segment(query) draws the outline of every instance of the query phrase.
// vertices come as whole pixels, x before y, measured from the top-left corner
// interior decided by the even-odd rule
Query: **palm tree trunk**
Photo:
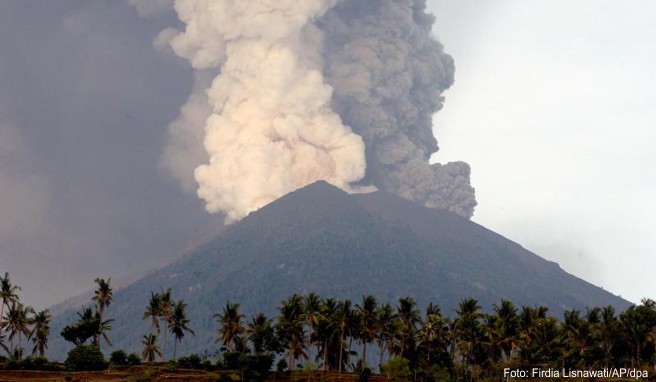
[[[312,333],[312,326],[310,322],[309,326],[309,330],[307,342],[308,356],[308,357],[311,361],[312,352],[311,354]]]
[[[327,363],[327,350],[328,338],[326,337],[325,341],[324,339],[323,360],[323,369],[324,371],[328,369],[326,369]]]
[[[167,337],[167,322],[165,318],[164,323],[164,339],[162,355],[162,362],[165,358],[166,351]]]
[[[174,353],[173,358],[174,362],[176,360],[177,348],[177,342],[179,342],[174,340]]]
[[[367,342],[365,339],[363,342],[363,367],[366,367],[366,358]]]
[[[342,370],[343,349],[342,348],[343,336],[343,332],[340,332],[339,344],[338,349],[339,347],[339,364],[338,369],[340,373]]]

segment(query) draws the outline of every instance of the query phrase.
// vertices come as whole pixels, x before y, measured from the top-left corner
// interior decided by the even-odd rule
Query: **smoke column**
[[[429,165],[428,160],[438,147],[432,131],[432,115],[442,108],[443,98],[440,94],[453,83],[454,67],[452,58],[443,52],[443,46],[430,35],[435,17],[425,14],[425,0],[354,0],[341,2],[320,20],[326,43],[323,50],[324,68],[328,81],[335,89],[333,100],[334,108],[349,126],[364,139],[366,147],[367,171],[364,183],[372,183],[380,189],[394,193],[432,208],[446,209],[466,217],[471,217],[476,203],[469,178],[470,170],[465,162]]]
[[[177,55],[188,60],[198,73],[194,91],[169,129],[169,141],[161,162],[188,189],[197,181],[197,193],[211,213],[223,212],[231,222],[291,191],[320,179],[325,180],[347,191],[364,186],[373,186],[434,208],[446,209],[465,217],[471,217],[476,204],[469,178],[469,166],[462,162],[428,165],[428,159],[438,148],[432,133],[432,115],[442,107],[442,92],[453,83],[453,61],[430,35],[434,18],[425,13],[425,0],[288,0],[268,1],[216,0],[176,0],[174,9],[185,26],[184,31],[167,29],[157,38],[156,45],[169,45]]]

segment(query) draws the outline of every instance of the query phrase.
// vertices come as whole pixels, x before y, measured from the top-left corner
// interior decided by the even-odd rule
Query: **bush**
[[[166,372],[176,372],[177,370],[177,365],[176,361],[172,360],[169,360],[165,369]]]
[[[180,368],[189,369],[198,369],[196,370],[204,369],[204,365],[202,364],[200,356],[196,354],[192,354],[192,355],[182,357],[178,359],[178,365]]]
[[[369,382],[372,371],[370,368],[366,367],[365,367],[361,370],[359,371],[358,376],[358,381],[361,382]]]
[[[101,351],[96,346],[90,345],[79,345],[71,350],[68,354],[65,364],[66,369],[72,371],[99,371],[107,368],[107,364]]]
[[[382,365],[382,369],[383,373],[387,374],[390,382],[405,382],[409,380],[410,374],[409,362],[406,358],[397,357],[390,360],[386,363]]]
[[[38,356],[36,357],[29,357],[22,360],[11,359],[7,362],[6,369],[9,370],[37,370],[46,371],[57,370],[56,366],[49,362],[46,357]]]
[[[278,373],[283,373],[288,369],[288,365],[285,359],[283,357],[277,364],[276,369]]]
[[[139,355],[135,353],[130,353],[127,357],[127,365],[133,366],[142,364],[141,363],[141,359]]]
[[[127,359],[127,355],[124,350],[119,349],[111,353],[109,362],[115,365],[127,365],[128,363]]]

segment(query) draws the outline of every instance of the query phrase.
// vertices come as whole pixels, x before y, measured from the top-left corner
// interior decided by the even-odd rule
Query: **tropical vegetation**
[[[410,380],[418,381],[499,379],[504,369],[527,370],[536,367],[551,369],[655,368],[656,364],[656,302],[648,298],[618,314],[611,306],[566,311],[561,319],[551,316],[546,306],[515,306],[510,300],[502,300],[485,312],[475,298],[464,298],[453,311],[445,312],[435,302],[421,308],[412,297],[403,297],[392,303],[380,301],[370,294],[357,301],[324,297],[310,293],[303,295],[295,294],[280,302],[277,315],[272,318],[261,312],[247,316],[236,302],[227,301],[221,311],[213,314],[216,324],[217,363],[220,367],[239,371],[240,378],[261,379],[276,361],[278,370],[349,371],[367,377],[373,369],[385,373],[390,380]],[[187,355],[177,360],[177,345],[188,335],[194,335],[184,300],[175,300],[171,288],[146,295],[143,319],[150,322],[150,331],[141,337],[142,353],[128,355],[122,351],[114,351],[109,361],[116,365],[134,365],[141,361],[150,363],[172,359],[173,365],[195,368],[215,368],[207,355]],[[44,364],[50,330],[51,314],[46,310],[39,312],[21,302],[18,294],[20,288],[12,284],[6,272],[0,279],[0,349],[10,361],[20,361],[30,349],[32,356],[21,365]],[[107,365],[102,355],[101,343],[110,344],[112,291],[111,280],[98,278],[91,304],[80,309],[76,320],[61,331],[63,337],[75,345],[66,364],[72,370],[98,369]]]

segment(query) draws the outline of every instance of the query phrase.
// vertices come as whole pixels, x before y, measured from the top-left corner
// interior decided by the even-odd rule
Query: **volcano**
[[[106,311],[106,316],[116,319],[109,334],[114,347],[103,347],[109,351],[119,349],[140,352],[142,336],[150,332],[150,321],[141,319],[151,293],[171,287],[175,299],[183,299],[188,305],[189,326],[196,332],[195,336],[185,336],[177,353],[214,351],[217,325],[213,317],[229,301],[239,303],[247,318],[258,312],[274,315],[280,302],[295,293],[315,292],[323,297],[347,298],[359,303],[363,295],[372,294],[381,301],[395,304],[400,297],[413,296],[422,309],[430,302],[438,304],[448,315],[464,297],[475,297],[486,311],[503,299],[509,299],[517,306],[547,306],[551,315],[560,316],[565,310],[610,305],[621,311],[629,306],[629,302],[564,271],[555,263],[544,259],[513,242],[473,222],[446,211],[429,209],[384,192],[351,195],[325,182],[317,182],[289,194],[252,213],[175,262],[155,270],[125,287],[115,290],[114,301]],[[70,310],[57,316],[53,322],[51,352],[52,358],[62,358],[70,347],[58,334],[63,326],[76,321],[75,310]]]

